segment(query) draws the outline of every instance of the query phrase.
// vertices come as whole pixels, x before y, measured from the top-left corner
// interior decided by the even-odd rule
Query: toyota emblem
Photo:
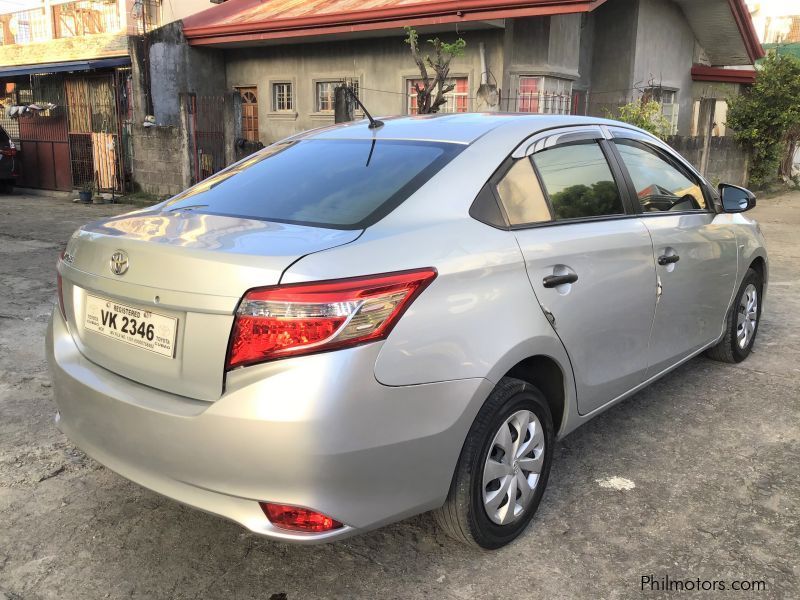
[[[129,260],[127,255],[123,250],[118,250],[112,254],[110,261],[110,268],[113,274],[120,276],[127,272],[129,265]]]

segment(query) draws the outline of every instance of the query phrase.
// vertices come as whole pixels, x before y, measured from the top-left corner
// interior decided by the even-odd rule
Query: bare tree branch
[[[417,110],[418,114],[436,113],[447,101],[445,95],[455,89],[454,84],[448,82],[450,63],[454,57],[462,55],[466,42],[460,38],[453,43],[442,42],[438,37],[427,41],[433,46],[434,55],[433,59],[430,55],[422,56],[419,49],[417,32],[412,28],[406,27],[407,37],[405,41],[411,48],[412,57],[420,71],[421,83],[415,83],[415,88],[417,99]],[[433,78],[429,75],[433,70]],[[435,96],[432,94],[436,90]]]

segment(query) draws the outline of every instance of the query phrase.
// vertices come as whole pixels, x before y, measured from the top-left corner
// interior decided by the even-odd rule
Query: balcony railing
[[[44,7],[0,15],[0,45],[24,44],[43,41],[50,39],[50,30],[47,15]]]
[[[134,35],[146,33],[161,26],[161,8],[162,0],[135,0],[124,2],[117,0],[75,0],[67,3],[52,4],[48,10],[44,7],[0,15],[0,45],[27,44],[55,39],[79,37],[96,34],[115,33]],[[127,7],[131,7],[128,15],[122,12]]]
[[[54,38],[76,37],[93,34],[115,32],[120,30],[120,24],[119,3],[114,0],[109,1],[99,0],[78,0],[69,3],[53,5],[53,34]]]

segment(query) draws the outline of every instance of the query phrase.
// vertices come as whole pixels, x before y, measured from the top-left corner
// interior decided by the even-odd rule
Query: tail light
[[[341,528],[343,524],[324,514],[306,508],[262,502],[260,505],[263,511],[272,524],[280,528],[293,531],[310,532],[323,532]]]
[[[62,317],[66,322],[66,314],[63,295],[63,286],[62,277],[60,273],[57,268],[57,296],[60,312]],[[63,259],[66,252],[66,248],[60,255],[58,260],[59,264]]]
[[[254,289],[245,294],[237,311],[232,333],[227,362],[227,369],[287,357],[348,347],[385,338],[410,304],[438,274],[434,268],[423,269],[347,279],[286,285]]]
[[[16,146],[11,141],[8,146],[0,150],[0,154],[4,156],[12,157],[16,156],[17,152]]]

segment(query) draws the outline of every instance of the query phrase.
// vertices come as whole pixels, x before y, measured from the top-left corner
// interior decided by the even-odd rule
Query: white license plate
[[[171,358],[174,357],[175,341],[178,319],[162,315],[107,299],[86,295],[86,304],[85,329]]]

